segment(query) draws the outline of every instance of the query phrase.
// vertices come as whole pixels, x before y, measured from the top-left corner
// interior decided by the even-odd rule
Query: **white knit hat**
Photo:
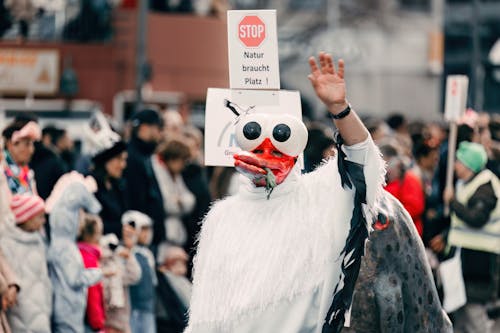
[[[152,226],[152,222],[151,218],[147,215],[141,212],[133,210],[129,210],[122,215],[122,225],[125,225],[131,223],[129,222],[133,222],[135,223],[135,227],[136,229],[140,229],[143,227],[148,227]]]
[[[21,224],[36,216],[36,215],[45,211],[45,205],[43,199],[38,196],[30,194],[16,194],[12,196],[10,207],[14,215],[17,224]]]
[[[108,233],[110,234],[103,235],[100,240],[100,246],[104,248],[107,248],[111,246],[109,245],[115,246],[115,247],[119,245],[119,240],[117,236],[113,233]]]

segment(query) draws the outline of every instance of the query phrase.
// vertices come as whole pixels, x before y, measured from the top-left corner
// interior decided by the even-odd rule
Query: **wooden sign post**
[[[445,113],[444,116],[449,123],[448,154],[446,180],[446,184],[445,188],[448,189],[453,188],[453,180],[455,156],[457,140],[457,124],[460,118],[464,115],[466,106],[468,86],[468,77],[464,75],[451,75],[447,77],[446,88]],[[444,211],[445,216],[449,216],[449,207],[446,203]]]

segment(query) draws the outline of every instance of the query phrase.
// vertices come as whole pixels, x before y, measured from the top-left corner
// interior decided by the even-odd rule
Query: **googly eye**
[[[260,145],[264,140],[266,136],[266,130],[268,121],[268,117],[264,114],[251,114],[243,117],[237,124],[235,129],[236,139],[238,144],[241,149],[247,151],[251,151]]]
[[[269,125],[272,132],[272,137],[270,138],[274,146],[281,152],[290,156],[298,156],[304,149],[307,143],[308,134],[305,126],[302,121],[295,117],[288,115],[280,115],[273,118]]]
[[[254,140],[258,138],[261,134],[262,132],[262,128],[257,122],[253,121],[252,122],[246,123],[244,127],[243,128],[243,134],[246,139],[250,140]]]
[[[273,137],[276,141],[280,142],[284,142],[288,140],[290,138],[291,134],[291,130],[289,126],[285,124],[279,124],[274,127],[273,132]]]

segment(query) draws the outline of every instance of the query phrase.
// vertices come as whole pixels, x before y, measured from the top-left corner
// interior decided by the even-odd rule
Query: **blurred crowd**
[[[0,183],[0,332],[182,332],[186,324],[191,290],[190,278],[196,240],[200,224],[212,201],[236,193],[240,181],[233,168],[205,167],[203,161],[203,134],[173,109],[160,110],[154,106],[147,106],[132,116],[124,129],[117,130],[102,113],[96,113],[82,129],[84,139],[78,152],[70,134],[63,128],[51,125],[41,129],[36,118],[28,115],[18,116],[3,129]],[[459,123],[454,188],[445,189],[448,142],[447,124],[436,122],[410,122],[404,115],[395,113],[384,119],[369,117],[362,119],[387,161],[386,190],[399,199],[409,213],[428,253],[438,290],[446,283],[438,272],[440,263],[454,257],[458,251],[447,242],[450,231],[450,215],[473,228],[480,229],[498,215],[500,140],[500,116],[477,113],[470,109]],[[456,332],[487,332],[495,312],[500,283],[500,256],[484,251],[462,249],[460,253],[468,303],[453,314]],[[305,172],[309,172],[335,153],[332,127],[329,121],[308,121],[309,140],[304,155]],[[488,180],[471,189],[478,179]],[[445,207],[449,207],[451,214],[445,214]]]
[[[186,316],[191,289],[190,281],[192,252],[200,221],[207,210],[212,199],[201,153],[202,135],[198,129],[185,125],[179,113],[173,110],[159,112],[154,108],[144,108],[130,119],[126,137],[117,133],[103,114],[97,113],[83,129],[85,139],[80,154],[75,154],[75,145],[65,129],[50,125],[42,129],[32,116],[18,117],[3,129],[2,170],[1,176],[0,265],[1,332],[182,332],[187,320]]]
[[[111,39],[113,35],[113,17],[115,9],[121,8],[126,9],[137,9],[139,0],[0,0],[0,36],[21,41],[28,39],[45,40],[63,40],[83,42],[100,41],[106,41]],[[226,12],[230,7],[228,0],[149,0],[149,7],[151,11],[162,13],[192,14],[202,16],[212,16],[225,19]]]

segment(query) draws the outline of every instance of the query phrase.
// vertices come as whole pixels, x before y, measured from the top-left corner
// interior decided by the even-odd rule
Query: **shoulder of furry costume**
[[[191,323],[209,323],[226,327],[242,320],[247,313],[262,313],[284,301],[291,301],[295,296],[310,292],[322,284],[327,273],[338,268],[336,261],[344,244],[348,229],[348,223],[352,208],[352,191],[341,191],[337,173],[326,170],[324,178],[321,174],[301,179],[296,190],[270,200],[258,200],[242,195],[236,195],[216,202],[204,220],[198,246],[197,254],[194,260],[194,285],[190,319]],[[319,187],[311,189],[311,183]],[[335,170],[335,163],[330,166]]]

